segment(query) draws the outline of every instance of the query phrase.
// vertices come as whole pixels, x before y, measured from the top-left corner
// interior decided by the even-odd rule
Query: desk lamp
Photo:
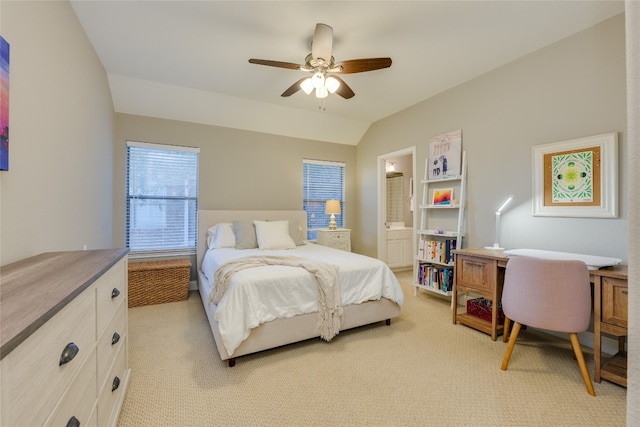
[[[505,248],[500,247],[499,241],[500,229],[500,223],[501,213],[504,209],[511,201],[513,198],[513,196],[509,196],[508,198],[500,207],[495,213],[496,218],[494,236],[494,242],[493,246],[485,246],[486,249],[498,250],[502,250]]]

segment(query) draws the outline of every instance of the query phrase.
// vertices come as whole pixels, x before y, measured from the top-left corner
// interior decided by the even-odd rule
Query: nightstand
[[[317,229],[317,244],[323,245],[337,249],[348,251],[351,251],[350,236],[350,229],[342,229],[340,228],[335,230],[323,229]]]

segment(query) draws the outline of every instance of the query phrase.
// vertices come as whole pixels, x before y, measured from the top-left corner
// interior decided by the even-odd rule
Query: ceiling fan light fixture
[[[346,82],[336,75],[339,74],[353,74],[389,68],[392,63],[391,58],[385,57],[353,59],[336,63],[333,53],[333,29],[325,24],[317,23],[311,44],[311,52],[306,55],[304,64],[262,59],[250,58],[249,63],[305,72],[310,74],[296,81],[281,94],[282,97],[288,97],[302,89],[308,96],[314,91],[316,98],[320,99],[320,108],[324,110],[325,98],[334,93],[345,99],[352,99],[356,95]]]
[[[324,87],[320,87],[316,88],[316,97],[319,98],[325,98],[328,96],[328,92],[327,88],[323,86]]]
[[[312,92],[314,88],[313,83],[311,78],[308,78],[304,80],[303,81],[300,85],[301,89],[308,95]]]
[[[320,71],[318,70],[313,74],[312,79],[313,86],[317,89],[319,88],[323,88],[325,84],[325,78],[324,74]]]
[[[340,85],[340,81],[334,77],[331,76],[325,79],[325,86],[329,93],[333,94],[336,92]]]

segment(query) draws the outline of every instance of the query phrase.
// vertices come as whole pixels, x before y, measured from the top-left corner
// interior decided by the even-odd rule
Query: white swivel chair
[[[577,333],[586,331],[590,323],[591,313],[591,291],[589,273],[586,265],[583,261],[549,260],[518,256],[508,260],[505,274],[502,301],[504,316],[514,322],[502,364],[501,369],[506,370],[522,325],[548,330],[568,333],[589,395],[595,395]],[[505,334],[510,322],[508,319],[505,324]]]

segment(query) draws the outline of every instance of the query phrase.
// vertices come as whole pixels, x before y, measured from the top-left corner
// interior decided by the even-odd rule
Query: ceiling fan
[[[333,28],[325,24],[317,23],[312,42],[311,53],[306,56],[304,65],[286,62],[258,59],[249,59],[249,63],[308,72],[311,76],[304,77],[293,84],[282,93],[281,97],[287,97],[302,89],[307,95],[314,91],[317,98],[325,98],[330,93],[335,93],[346,99],[352,98],[355,94],[351,88],[339,77],[334,74],[350,74],[371,71],[391,67],[392,59],[387,57],[379,58],[371,58],[348,60],[336,63],[332,54]]]

